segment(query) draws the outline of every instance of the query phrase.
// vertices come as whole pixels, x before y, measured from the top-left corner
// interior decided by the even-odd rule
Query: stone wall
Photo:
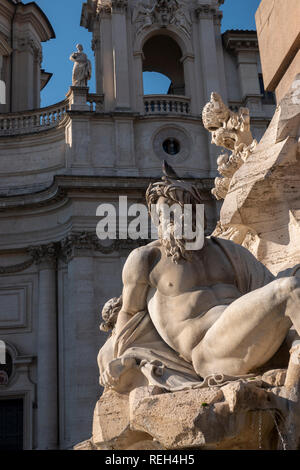
[[[288,91],[296,75],[300,69],[300,57],[299,53],[300,43],[300,4],[298,0],[262,0],[256,14],[256,20],[259,43],[264,79],[265,88],[269,91],[276,91],[277,100],[279,103]]]

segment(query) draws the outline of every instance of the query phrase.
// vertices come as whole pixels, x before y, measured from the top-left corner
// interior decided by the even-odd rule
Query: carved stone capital
[[[60,250],[60,246],[58,242],[53,242],[45,245],[33,246],[28,248],[27,251],[31,256],[34,264],[40,265],[43,262],[47,262],[53,264],[55,264],[59,255]]]
[[[69,235],[65,238],[58,242],[53,242],[43,245],[31,246],[24,250],[30,256],[26,261],[14,265],[6,266],[0,266],[0,275],[11,274],[24,271],[34,264],[39,266],[43,263],[47,263],[55,267],[59,259],[66,263],[70,262],[75,257],[77,250],[90,250],[93,252],[99,252],[103,254],[112,254],[110,253],[125,251],[126,253],[138,247],[148,244],[151,240],[145,239],[133,240],[129,239],[125,240],[99,240],[95,232],[76,232]]]
[[[128,4],[128,0],[108,0],[104,2],[105,1],[98,0],[97,8],[96,9],[96,13],[99,19],[100,19],[106,16],[110,16],[112,12],[113,13],[122,13],[127,11]]]
[[[119,13],[126,12],[127,10],[128,5],[128,1],[126,0],[111,0],[111,3],[112,13]]]
[[[15,47],[18,51],[23,52],[27,52],[27,51],[31,52],[34,56],[38,56],[42,53],[40,45],[31,37],[29,36],[24,36],[16,38]]]
[[[110,16],[111,14],[112,8],[111,10],[111,5],[107,4],[102,4],[102,3],[97,5],[96,14],[98,19],[104,18]]]
[[[209,5],[210,4],[206,4],[204,5],[198,6],[195,10],[195,12],[196,16],[200,19],[213,19],[216,15],[221,14],[222,16],[222,12],[219,11],[217,7]]]
[[[219,10],[218,7],[205,4],[207,5],[202,5],[196,8],[195,10],[195,14],[198,19],[209,19],[213,20],[216,25],[220,26],[223,15],[222,11]]]
[[[60,258],[66,263],[70,262],[74,257],[77,250],[90,250],[104,254],[110,254],[116,252],[133,250],[134,248],[145,245],[151,241],[149,240],[130,240],[132,239],[124,240],[104,240],[106,241],[99,240],[95,232],[81,232],[71,234],[60,242]]]

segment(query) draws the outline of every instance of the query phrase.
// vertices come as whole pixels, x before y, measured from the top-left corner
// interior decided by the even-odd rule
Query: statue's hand
[[[136,360],[132,357],[125,357],[116,359],[109,363],[109,365],[101,376],[100,381],[101,385],[105,387],[112,388],[117,385],[122,375],[127,371],[136,368],[137,366]]]

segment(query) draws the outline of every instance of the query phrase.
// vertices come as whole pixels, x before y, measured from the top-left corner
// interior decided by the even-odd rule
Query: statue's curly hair
[[[179,204],[183,208],[185,204],[190,204],[194,209],[197,204],[204,204],[204,199],[197,187],[189,182],[163,177],[162,181],[150,184],[146,192],[146,200],[148,207],[149,212],[151,213],[151,206],[156,203],[160,197],[164,197],[170,204],[175,203]],[[206,216],[205,219],[205,229],[207,224],[206,221]]]

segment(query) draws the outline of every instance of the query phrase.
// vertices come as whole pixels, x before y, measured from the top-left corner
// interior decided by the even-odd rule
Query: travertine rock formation
[[[300,151],[300,76],[298,74],[290,91],[278,106],[269,128],[255,149],[234,174],[231,179],[227,194],[221,209],[220,221],[214,235],[220,237],[232,240],[246,247],[275,274],[300,262],[299,238],[300,234]]]
[[[187,390],[168,394],[162,389],[154,386],[138,387],[129,394],[120,394],[113,390],[106,389],[96,406],[94,414],[93,434],[91,439],[76,446],[75,450],[169,450],[196,449],[200,450],[253,449],[296,449],[299,445],[299,406],[298,401],[299,383],[289,379],[296,367],[299,376],[299,365],[294,365],[289,368],[288,377],[285,369],[272,370],[260,376],[228,383],[221,386],[213,386],[198,390]],[[299,362],[299,348],[297,355]]]

